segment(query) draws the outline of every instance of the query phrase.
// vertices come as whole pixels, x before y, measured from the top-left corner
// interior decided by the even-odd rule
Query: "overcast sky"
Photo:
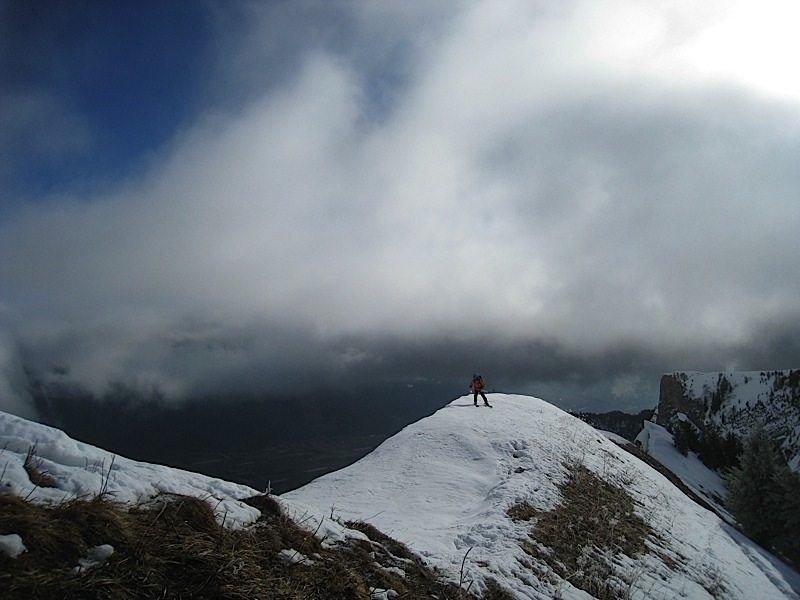
[[[322,2],[107,2],[0,0],[0,408],[31,416],[24,371],[75,381],[100,394],[114,381],[181,399],[225,389],[284,391],[378,383],[457,382],[461,393],[475,369],[497,390],[531,393],[568,407],[641,408],[655,405],[659,374],[674,370],[755,370],[800,367],[800,78],[796,76],[800,6],[789,0],[642,0]]]

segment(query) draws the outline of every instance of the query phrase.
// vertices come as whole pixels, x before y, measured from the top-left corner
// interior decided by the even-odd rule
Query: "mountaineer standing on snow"
[[[478,373],[473,373],[472,380],[470,384],[470,388],[474,394],[474,405],[478,406],[477,400],[478,398],[478,393],[483,399],[485,406],[491,407],[483,391],[485,387],[485,385],[481,375]]]

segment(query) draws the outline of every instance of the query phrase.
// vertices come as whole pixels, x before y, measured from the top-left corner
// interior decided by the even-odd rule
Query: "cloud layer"
[[[642,376],[673,369],[788,368],[800,362],[798,346],[790,341],[800,315],[799,222],[800,91],[757,75],[786,49],[774,38],[768,54],[734,54],[742,66],[719,60],[751,5],[672,3],[653,5],[615,0],[601,2],[452,4],[432,10],[423,3],[403,3],[404,8],[354,4],[326,14],[247,5],[246,19],[217,14],[217,77],[209,85],[210,106],[150,159],[146,169],[89,195],[62,195],[15,207],[0,225],[0,314],[5,380],[24,365],[43,372],[56,367],[95,391],[119,380],[181,396],[230,385],[298,390],[358,379],[456,379],[485,364],[507,385],[535,393],[632,396]],[[8,382],[1,406],[18,411],[21,394]],[[754,53],[766,17],[751,22]]]

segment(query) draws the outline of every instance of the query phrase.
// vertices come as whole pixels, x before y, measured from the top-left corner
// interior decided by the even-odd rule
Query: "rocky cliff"
[[[740,438],[746,436],[757,424],[762,424],[779,443],[783,453],[793,471],[800,471],[800,370],[756,372],[716,372],[712,373],[678,372],[662,375],[659,402],[654,420],[674,433],[680,432],[702,437],[715,436],[723,439],[731,433]]]

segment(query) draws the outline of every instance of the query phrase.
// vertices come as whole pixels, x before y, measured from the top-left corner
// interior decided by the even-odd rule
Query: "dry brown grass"
[[[42,487],[57,487],[56,481],[46,472],[42,470],[42,459],[36,456],[36,445],[32,445],[28,451],[23,466],[30,480],[35,486]]]
[[[536,518],[541,512],[527,501],[523,501],[512,506],[506,511],[509,517],[517,521],[530,521]]]
[[[511,507],[507,512],[514,520],[531,521],[530,540],[522,545],[524,551],[546,565],[561,578],[601,600],[625,598],[629,584],[614,568],[612,558],[621,555],[632,557],[647,552],[646,540],[654,534],[648,524],[634,513],[635,501],[622,489],[602,480],[583,466],[571,464],[569,477],[561,488],[563,502],[551,511],[538,511],[528,503],[524,502]]]
[[[263,512],[261,518],[250,528],[228,531],[217,524],[211,506],[201,499],[175,495],[161,495],[145,505],[130,508],[101,497],[89,500],[74,500],[50,507],[35,505],[15,496],[0,496],[0,533],[19,533],[29,550],[15,560],[0,554],[0,597],[6,600],[41,598],[102,599],[178,598],[277,599],[313,600],[317,599],[368,600],[375,589],[395,589],[401,598],[437,598],[441,600],[471,600],[477,598],[428,569],[408,548],[365,523],[352,523],[348,526],[362,531],[370,540],[350,540],[333,550],[324,548],[316,536],[289,519],[270,496],[257,496],[246,501]],[[91,547],[109,543],[116,549],[104,565],[78,574],[74,568]],[[295,565],[279,557],[280,550],[293,549],[309,559]],[[504,600],[503,591],[496,583],[484,597]]]

